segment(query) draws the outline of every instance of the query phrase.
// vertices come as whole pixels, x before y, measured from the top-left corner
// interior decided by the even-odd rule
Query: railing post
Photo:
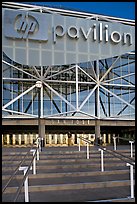
[[[29,198],[28,189],[28,176],[27,176],[24,182],[24,186],[25,198],[25,202],[29,202]],[[19,167],[19,170],[23,170],[24,171],[24,175],[25,175],[28,169],[28,167],[26,166],[22,167]]]
[[[114,150],[116,150],[116,137],[115,136],[113,137],[114,143]]]
[[[78,141],[79,145],[79,152],[80,150],[80,137]]]
[[[103,150],[99,148],[98,150],[101,151],[101,171],[103,172],[104,171],[104,167],[103,156]],[[104,150],[106,149],[105,147]]]
[[[33,174],[36,174],[36,159],[34,156],[33,162]],[[33,156],[35,155],[35,151],[37,150],[32,150],[34,149],[30,150],[30,152],[33,152]]]
[[[130,166],[130,177],[131,191],[131,198],[134,198],[134,185],[133,172],[133,165],[129,164],[130,163],[126,163],[127,166]]]
[[[37,160],[39,160],[39,151],[37,147]]]
[[[133,156],[133,149],[132,144],[135,142],[133,141],[129,141],[130,144],[131,142],[131,159]]]
[[[37,138],[37,160],[39,160],[39,148],[40,150],[39,142],[39,138]]]
[[[89,159],[89,143],[87,141],[87,159]]]

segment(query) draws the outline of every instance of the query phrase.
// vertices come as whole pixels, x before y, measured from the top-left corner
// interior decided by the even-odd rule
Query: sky
[[[135,1],[123,2],[113,2],[109,1],[111,2],[19,2],[22,3],[27,3],[37,5],[43,5],[52,7],[56,7],[68,9],[72,9],[82,11],[98,14],[106,15],[116,17],[127,19],[135,20]]]

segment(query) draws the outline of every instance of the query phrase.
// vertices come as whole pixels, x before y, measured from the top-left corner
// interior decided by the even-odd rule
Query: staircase
[[[130,199],[130,174],[129,167],[126,166],[126,163],[115,157],[110,154],[104,153],[104,170],[105,171],[101,172],[100,152],[97,147],[90,146],[90,155],[88,160],[85,146],[81,146],[81,151],[79,151],[78,146],[70,146],[68,147],[45,147],[40,154],[40,160],[36,161],[36,175],[32,174],[32,170],[30,170],[29,179],[29,202],[97,202],[103,202],[107,200],[109,202],[135,202],[135,199]],[[4,186],[12,173],[21,160],[21,158],[27,152],[27,148],[22,148],[22,150],[19,148],[8,148],[3,151],[2,159],[3,157],[2,178],[2,186]],[[15,194],[23,176],[23,172],[19,171],[18,170],[18,174],[5,191],[2,198],[3,202],[13,202]],[[125,155],[130,156],[130,150],[129,146],[127,147],[123,146],[116,151]],[[20,202],[24,201],[24,186],[22,192],[19,196],[17,201]],[[22,156],[19,157],[19,151],[22,151]],[[26,166],[30,159],[28,156],[26,163]],[[106,149],[114,149],[111,146]]]

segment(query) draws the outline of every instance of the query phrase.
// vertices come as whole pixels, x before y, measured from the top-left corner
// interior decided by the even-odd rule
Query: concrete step
[[[111,181],[120,180],[118,181],[124,180],[128,180],[129,178],[129,172],[125,171],[121,171],[119,170],[116,174],[116,171],[110,172],[112,171],[100,172],[76,172],[73,174],[72,172],[68,173],[69,172],[63,173],[56,173],[57,175],[56,177],[55,173],[43,174],[37,174],[35,175],[29,174],[29,185],[33,186],[34,185],[61,184],[73,183],[77,183],[82,182],[80,183],[89,182],[98,182],[107,181]],[[9,186],[12,187],[17,185],[23,177],[23,175],[19,175],[17,176],[16,177],[16,182],[11,182]],[[9,177],[7,176],[3,177],[2,178],[2,182],[3,188],[6,183],[6,179],[8,180]]]
[[[29,186],[29,192],[30,202],[71,202],[94,201],[102,199],[114,199],[122,197],[124,198],[130,196],[130,194],[129,181],[123,180],[125,181],[119,181],[99,182],[84,183],[70,184],[63,184],[45,185]],[[17,187],[10,187],[8,188],[7,188],[5,196],[3,196],[3,200],[7,200],[13,196],[17,190]],[[23,192],[19,198],[21,202],[23,201],[24,197],[24,187],[22,191]]]
[[[95,158],[96,157],[92,158],[90,157],[89,159],[85,158],[58,158],[54,159],[56,158],[51,159],[47,158],[49,159],[45,158],[45,159],[40,157],[40,158],[38,161],[36,158],[36,163],[41,165],[43,164],[47,165],[48,163],[48,165],[52,164],[56,165],[54,164],[62,164],[66,165],[64,164],[83,163],[96,163],[100,162],[101,158],[100,159],[100,154],[99,156]],[[6,167],[12,164],[12,166],[19,164],[22,160],[21,159],[17,159],[12,161],[10,160],[3,160],[2,165],[2,167]],[[115,164],[116,163],[118,163],[122,161],[118,158],[111,157],[107,157],[104,155],[103,159],[105,163],[112,162]],[[27,163],[29,163],[32,158],[32,157],[30,158],[28,158],[24,161]]]
[[[87,154],[86,152],[82,153],[82,154],[78,152],[74,152],[73,154],[49,154],[43,153],[45,154],[40,153],[40,159],[47,160],[52,160],[50,159],[55,160],[60,159],[64,160],[69,159],[85,159],[87,158]],[[14,155],[10,156],[12,155],[8,156],[10,155],[4,156],[2,157],[2,161],[14,161],[12,160],[16,161],[21,160],[24,158],[25,154],[24,155],[16,156],[18,155],[12,156]],[[100,158],[100,152],[98,153],[89,153],[89,158],[96,159]],[[104,159],[106,158],[116,160],[117,160],[119,159],[110,154],[104,153]],[[27,160],[32,158],[32,156],[30,155],[26,157]],[[130,154],[126,153],[124,153],[124,156],[126,156],[130,157]]]
[[[79,152],[79,148],[74,147],[70,149],[69,147],[66,147],[66,149],[63,149],[63,147],[60,147],[60,149],[57,149],[57,146],[56,149],[52,150],[52,147],[48,148],[44,148],[46,147],[42,148],[42,152],[46,152],[46,154],[51,154],[59,152],[58,153],[60,154],[64,152],[67,154],[73,154],[74,152],[78,152],[82,154],[83,153],[87,150],[87,147],[81,148],[80,147],[80,151]],[[30,151],[30,148],[23,148],[25,149],[20,148],[16,149],[18,148],[6,148],[9,149],[5,151],[5,148],[3,153],[2,151],[2,153],[3,157],[5,154],[5,156],[10,154],[11,155],[19,154],[21,153],[22,155],[26,153],[29,149]],[[97,151],[100,147],[105,148],[108,150],[113,150],[113,148],[109,149],[111,148],[101,146],[99,147],[94,148],[92,149],[89,145],[89,152],[91,152],[96,153]],[[114,151],[121,152],[130,153],[131,149],[130,148],[128,149],[118,149]],[[133,152],[135,152],[135,149],[133,149]],[[33,149],[36,149],[34,146]]]
[[[135,198],[127,197],[126,198],[122,198],[112,199],[103,200],[91,201],[92,202],[102,202],[100,203],[105,202],[124,202],[122,203],[129,202],[135,202]],[[89,200],[88,202],[90,202]]]
[[[95,201],[97,202],[100,200],[108,200],[110,199],[115,201],[117,199],[123,199],[125,203],[129,198],[129,202],[132,202],[136,199],[130,199],[130,193],[129,186],[122,186],[120,187],[112,187],[98,188],[76,189],[51,191],[31,192],[29,194],[29,202],[91,202]],[[14,199],[15,194],[13,193],[6,193],[2,198],[3,202],[12,202]],[[24,202],[24,193],[20,193],[22,194],[18,197],[17,202]]]
[[[70,147],[66,146],[68,147],[44,147],[42,148],[42,152],[45,152],[47,154],[56,154],[56,153],[60,154],[64,154],[65,151],[65,155],[70,154],[77,153],[77,152],[81,154],[86,152],[87,151],[87,147],[85,146],[81,146],[80,150],[79,152],[79,147],[77,146],[68,146]],[[31,148],[25,148],[19,147],[21,148],[11,147],[13,148],[8,147],[7,148],[3,148],[2,155],[2,156],[11,155],[17,155],[22,154],[22,155],[26,154],[26,152]],[[117,148],[116,152],[125,153],[130,153],[131,149],[130,150],[130,146],[126,147],[127,148],[121,147],[117,147]],[[98,151],[99,147],[91,146],[89,146],[89,152],[91,153],[95,153],[100,152]],[[105,146],[107,147],[100,146],[107,149],[108,150],[113,150],[113,146]],[[133,148],[133,152],[135,152],[135,148]],[[36,149],[35,147],[32,149]]]
[[[100,152],[97,150],[90,151],[90,159],[86,159],[86,149],[79,151],[71,147],[70,149],[66,148],[44,148],[40,155],[40,160],[36,161],[36,175],[32,175],[32,170],[30,170],[29,175],[29,194],[30,202],[86,202],[97,201],[107,199],[114,199],[125,198],[130,196],[130,178],[129,169],[124,161],[114,158],[110,154],[108,155],[104,154],[104,170],[105,171],[101,172]],[[3,158],[2,175],[2,186],[4,186],[10,176],[16,168],[20,161],[20,159],[15,152],[11,152],[11,155],[9,156],[12,160],[8,161],[8,155],[6,151],[7,157],[6,154]],[[19,171],[18,172],[15,178],[10,184],[3,194],[2,198],[4,202],[9,201],[13,202],[15,194],[21,181],[23,177],[23,172]],[[24,199],[24,186],[18,199],[21,203]],[[130,156],[130,151],[124,151],[124,155],[129,154]],[[26,152],[23,148],[22,154],[23,158]],[[27,164],[32,157],[30,156],[27,160],[25,164]]]
[[[71,171],[73,172],[78,170],[79,168],[81,172],[82,171],[89,171],[87,170],[95,171],[99,170],[101,165],[100,166],[100,162],[95,162],[97,163],[76,163],[66,164],[46,165],[42,164],[44,165],[37,164],[36,166],[36,170],[42,172],[44,171],[45,173],[48,172],[54,172]],[[104,169],[107,170],[114,169],[112,170],[117,169],[127,169],[127,167],[125,163],[123,162],[119,162],[117,163],[104,163]],[[2,169],[3,175],[6,171],[7,172],[11,173],[10,172],[15,170],[16,168],[16,166],[12,166],[12,168],[11,170],[11,166],[6,166],[8,167],[3,167]]]
[[[91,176],[98,176],[111,175],[115,174],[113,175],[129,174],[129,170],[113,170],[109,171],[105,171],[103,172],[99,171],[91,172],[92,171],[84,172],[65,172],[59,173],[61,172],[57,173],[58,172],[54,173],[43,173],[43,174],[38,171],[35,175],[30,173],[29,176],[29,178],[33,179],[37,178],[35,179],[46,178],[53,178],[68,177],[76,177]],[[2,175],[2,180],[8,180],[10,175]],[[21,179],[22,177],[22,175],[18,175],[17,174],[16,179]]]
[[[30,185],[29,188],[29,192],[37,192],[48,191],[65,190],[69,190],[89,189],[101,188],[112,187],[127,186],[131,185],[130,184],[129,180],[114,180],[116,181],[111,181],[95,182],[84,182],[74,183],[56,184],[38,185]],[[9,187],[6,189],[6,193],[15,193],[17,191],[18,187]]]

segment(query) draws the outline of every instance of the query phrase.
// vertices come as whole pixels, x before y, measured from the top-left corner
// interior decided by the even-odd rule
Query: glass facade
[[[30,5],[24,5],[13,3],[3,3],[3,23],[2,36],[3,40],[2,81],[2,118],[17,118],[21,117],[28,118],[38,118],[38,94],[40,89],[40,104],[41,108],[40,113],[41,118],[57,118],[62,119],[66,118],[75,119],[94,119],[135,120],[135,60],[134,43],[135,39],[134,24],[133,20],[116,19],[113,17],[109,17],[98,16],[88,13],[84,15],[80,12],[77,15],[68,10],[62,10],[62,14],[58,10],[50,12],[50,8],[45,10],[44,7],[35,9]],[[42,81],[42,87],[37,89],[36,82]],[[85,62],[83,63],[75,63],[77,62]]]
[[[97,118],[102,119],[135,119],[135,54],[131,52],[121,56],[117,56],[110,58],[78,64],[73,64],[58,66],[28,66],[14,62],[3,53],[3,90],[2,94],[3,108],[2,114],[3,118],[17,117],[38,117],[38,89],[36,86],[36,81],[42,81],[41,96],[41,118],[81,118],[85,119],[88,118],[93,119]]]

